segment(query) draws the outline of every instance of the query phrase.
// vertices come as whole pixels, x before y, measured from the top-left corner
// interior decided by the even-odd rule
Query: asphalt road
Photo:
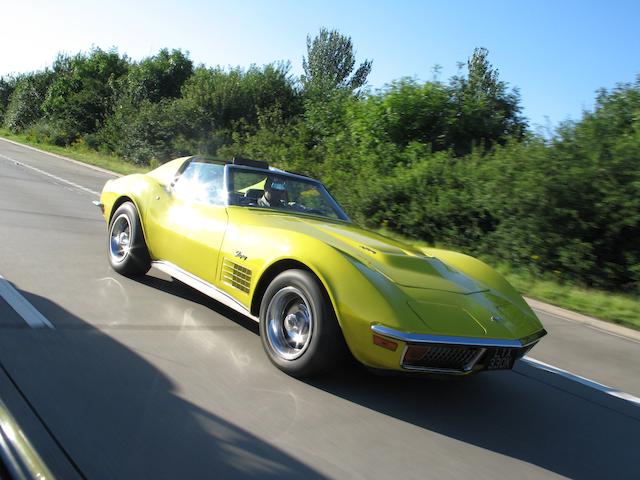
[[[510,372],[493,372],[462,380],[443,380],[377,377],[352,364],[330,377],[306,381],[291,379],[271,366],[262,351],[255,324],[156,271],[137,281],[121,277],[111,270],[106,259],[106,226],[91,201],[110,175],[0,141],[0,272],[55,328],[32,328],[0,297],[0,395],[53,471],[61,478],[319,478],[554,478],[640,478],[637,441],[640,436],[640,405],[611,403],[607,394],[569,379],[535,374],[525,365]],[[530,354],[534,358],[640,397],[640,344],[552,316],[539,315],[550,334]]]

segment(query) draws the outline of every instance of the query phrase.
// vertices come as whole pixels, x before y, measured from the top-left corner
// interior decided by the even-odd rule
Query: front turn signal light
[[[373,343],[378,346],[382,347],[391,351],[396,351],[397,347],[398,347],[398,343],[395,342],[387,339],[381,336],[373,334]]]

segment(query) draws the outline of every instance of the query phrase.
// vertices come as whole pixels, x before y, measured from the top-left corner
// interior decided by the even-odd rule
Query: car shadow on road
[[[222,304],[203,294],[183,283],[175,279],[168,280],[147,274],[143,276],[134,278],[133,280],[150,287],[183,299],[200,304],[231,320],[237,324],[254,333],[259,335],[259,328],[257,323],[253,320]]]
[[[359,365],[351,364],[337,374],[308,381],[309,384],[355,403],[439,434],[533,464],[558,474],[577,479],[626,478],[640,479],[637,440],[640,436],[640,421],[586,400],[561,389],[527,377],[514,371],[488,372],[468,378],[434,379],[372,375]]]
[[[552,472],[572,478],[599,478],[640,479],[640,464],[637,460],[637,440],[640,436],[640,421],[573,394],[557,385],[552,386],[514,371],[486,372],[470,378],[421,378],[374,375],[352,360],[346,363],[341,370],[320,378],[304,380],[306,384],[358,405],[453,439],[535,465]],[[137,280],[145,285],[205,306],[257,334],[257,325],[253,321],[178,282],[147,276]]]
[[[44,297],[27,292],[21,292],[49,318],[65,318],[65,327],[54,330],[5,327],[0,336],[0,363],[71,457],[79,466],[85,478],[265,478],[326,478],[320,473],[255,435],[181,397],[179,389],[166,375],[131,349]]]

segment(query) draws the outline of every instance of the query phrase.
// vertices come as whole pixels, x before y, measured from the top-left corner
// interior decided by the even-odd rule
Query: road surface
[[[61,478],[363,478],[630,478],[639,479],[638,442],[640,435],[640,405],[620,399],[580,381],[522,363],[514,371],[489,373],[462,380],[432,380],[375,376],[353,364],[332,376],[300,382],[277,371],[263,354],[255,323],[153,270],[141,280],[126,279],[111,270],[106,259],[106,225],[91,202],[111,175],[0,140],[0,276],[0,292],[0,395],[51,469]],[[549,334],[530,354],[534,359],[640,397],[640,343],[540,313]],[[10,304],[18,298],[13,291],[28,301],[19,315]],[[53,328],[37,323],[43,317]]]

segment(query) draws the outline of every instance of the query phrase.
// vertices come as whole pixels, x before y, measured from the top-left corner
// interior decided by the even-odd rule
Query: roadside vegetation
[[[16,134],[6,129],[0,128],[0,137],[38,148],[38,149],[59,155],[88,164],[103,168],[121,174],[144,173],[150,170],[151,166],[143,166],[134,164],[114,155],[97,151],[89,148],[81,142],[66,146],[61,146],[45,143],[39,138],[29,134]]]
[[[366,89],[367,75],[375,66],[369,59],[357,63],[351,38],[323,28],[315,37],[308,37],[302,77],[293,77],[288,63],[232,68],[197,66],[180,50],[164,50],[137,63],[115,51],[94,50],[72,56],[59,55],[50,69],[0,78],[0,133],[31,144],[124,173],[146,169],[184,154],[203,153],[227,157],[237,154],[262,159],[280,167],[321,178],[358,223],[423,242],[455,248],[483,258],[498,266],[523,293],[562,306],[640,329],[640,80],[597,92],[595,108],[574,122],[564,122],[546,136],[532,131],[522,113],[519,92],[501,79],[484,48],[475,49],[453,78],[424,81],[403,77],[376,91]]]

